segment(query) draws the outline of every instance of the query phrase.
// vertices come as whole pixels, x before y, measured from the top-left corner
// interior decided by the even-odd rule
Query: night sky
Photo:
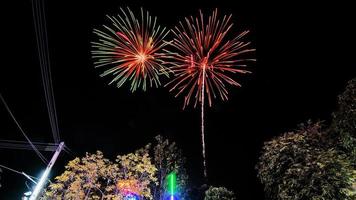
[[[256,51],[257,62],[248,68],[254,73],[247,75],[237,75],[236,79],[242,84],[242,88],[229,87],[230,99],[226,103],[216,99],[212,108],[207,108],[206,117],[207,156],[208,162],[209,184],[225,186],[234,190],[239,199],[264,199],[263,190],[256,177],[255,167],[263,142],[286,131],[295,129],[298,124],[309,120],[330,120],[330,114],[336,108],[336,96],[342,92],[347,81],[356,76],[353,26],[355,17],[351,12],[351,6],[344,5],[322,4],[311,5],[307,2],[262,4],[254,0],[245,2],[221,0],[211,1],[150,1],[146,0],[104,1],[46,1],[47,23],[53,84],[61,138],[76,156],[83,156],[86,152],[103,151],[107,158],[114,159],[116,155],[131,152],[152,141],[154,136],[160,134],[176,141],[183,151],[187,159],[192,181],[198,186],[201,182],[202,174],[200,132],[200,111],[191,107],[182,111],[183,98],[176,98],[165,88],[151,88],[144,92],[130,93],[129,87],[118,88],[107,85],[110,79],[98,77],[101,71],[94,68],[90,54],[90,43],[95,37],[91,30],[109,22],[105,15],[115,15],[121,7],[127,6],[137,11],[141,6],[156,16],[161,24],[170,28],[186,16],[197,16],[199,8],[208,14],[216,7],[224,14],[233,13],[234,33],[249,29],[251,32],[248,37]],[[1,1],[1,8],[8,12],[1,12],[1,41],[0,91],[23,128],[33,141],[53,142],[45,101],[37,52],[30,0],[20,0],[5,4]],[[0,149],[0,164],[37,176],[45,166],[32,151],[10,150]],[[26,189],[24,177],[4,170],[1,177],[0,199],[18,199]],[[24,139],[2,104],[0,110],[0,139],[24,140]],[[52,172],[53,176],[61,173],[65,164],[74,157],[62,153]],[[44,153],[49,160],[51,153]]]

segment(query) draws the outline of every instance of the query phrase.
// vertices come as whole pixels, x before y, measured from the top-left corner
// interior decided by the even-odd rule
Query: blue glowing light
[[[128,194],[124,197],[124,200],[139,200],[139,196],[135,194],[130,194],[132,193]]]
[[[175,195],[168,195],[163,199],[168,200],[179,200],[179,198]]]

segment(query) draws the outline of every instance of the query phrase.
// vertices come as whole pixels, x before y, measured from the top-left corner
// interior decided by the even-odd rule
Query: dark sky
[[[252,75],[235,77],[243,84],[242,88],[230,88],[230,100],[226,102],[216,101],[213,107],[207,109],[206,117],[207,154],[210,183],[214,185],[222,185],[232,189],[237,193],[238,199],[263,199],[262,186],[258,183],[254,168],[263,142],[286,131],[295,129],[297,124],[309,120],[330,120],[330,114],[335,108],[337,95],[341,93],[347,81],[356,76],[353,26],[355,17],[347,5],[319,4],[311,5],[307,2],[262,4],[257,1],[229,1],[225,0],[207,1],[145,1],[141,0],[117,1],[47,1],[46,6],[52,75],[60,132],[63,141],[79,156],[101,149],[107,157],[112,159],[118,154],[128,153],[150,142],[156,134],[161,134],[175,140],[184,151],[192,177],[192,181],[199,182],[202,172],[200,152],[199,109],[190,108],[182,110],[183,98],[176,99],[164,88],[150,89],[146,92],[129,93],[129,87],[117,88],[107,85],[108,79],[98,77],[100,72],[93,67],[90,55],[90,43],[93,39],[92,29],[108,22],[105,16],[117,14],[119,6],[129,6],[134,10],[142,6],[158,17],[161,24],[170,28],[185,16],[198,14],[198,9],[208,12],[217,7],[222,13],[233,14],[234,32],[250,29],[251,33],[248,38],[256,49],[257,63],[251,66]],[[2,63],[0,69],[0,91],[6,100],[24,129],[34,141],[53,142],[51,135],[38,61],[30,0],[22,0],[4,4],[0,7],[8,12],[1,12]],[[33,152],[25,151],[0,149],[0,163],[32,175],[38,175],[45,167]],[[25,189],[25,178],[4,170],[1,181],[0,199],[17,199]],[[0,139],[24,140],[3,106],[0,105]],[[52,175],[58,175],[63,169],[63,165],[74,157],[63,154],[55,165]],[[48,159],[52,156],[45,153]]]

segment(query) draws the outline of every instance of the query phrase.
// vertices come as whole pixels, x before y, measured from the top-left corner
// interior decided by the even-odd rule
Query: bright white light
[[[43,186],[47,179],[49,174],[49,170],[46,170],[41,177],[40,181],[39,181],[34,190],[30,198],[30,200],[36,200]]]
[[[144,63],[147,59],[147,55],[144,53],[138,53],[140,54],[136,55],[137,61],[141,63]]]
[[[64,146],[64,142],[61,142],[58,147],[52,158],[47,167],[45,171],[42,175],[39,182],[37,184],[30,198],[30,200],[37,200],[37,198],[41,191],[44,185],[48,178],[50,171],[59,155],[59,154]]]

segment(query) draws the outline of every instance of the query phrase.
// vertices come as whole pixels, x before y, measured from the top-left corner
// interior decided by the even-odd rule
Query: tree
[[[106,188],[112,188],[116,185],[112,180],[114,178],[109,171],[111,170],[112,162],[104,158],[103,154],[99,150],[94,154],[86,153],[86,156],[82,158],[76,158],[68,163],[65,167],[65,172],[59,176],[55,178],[55,182],[49,185],[44,194],[42,199],[69,199],[67,200],[76,199],[100,199],[105,194],[104,192],[110,193],[114,192],[112,190],[106,191]]]
[[[234,193],[231,191],[230,191],[224,187],[212,187],[212,186],[205,192],[205,196],[204,200],[236,200]]]
[[[154,148],[153,146],[154,163],[157,168],[158,187],[155,188],[154,197],[155,200],[162,200],[165,198],[166,184],[166,177],[169,173],[174,172],[177,174],[177,186],[179,191],[178,198],[182,200],[190,198],[188,196],[189,194],[187,186],[188,182],[188,176],[185,167],[185,159],[183,155],[181,150],[176,146],[175,142],[170,143],[168,139],[166,139],[159,135],[155,137],[156,142]]]
[[[273,199],[284,200],[299,200],[308,199],[317,200],[321,199],[326,200],[332,200],[336,199],[351,200],[355,198],[352,187],[356,180],[356,172],[345,154],[336,150],[328,140],[325,133],[322,132],[320,123],[311,123],[302,126],[298,131],[286,133],[265,143],[262,154],[256,167],[258,171],[258,177],[265,186],[265,190],[268,196]]]
[[[337,111],[333,113],[333,118],[330,130],[332,137],[336,138],[337,142],[341,148],[341,150],[345,152],[350,158],[350,159],[356,168],[356,77],[355,79],[350,80],[347,85],[345,90],[342,94],[338,96],[338,107]]]
[[[187,187],[188,177],[185,167],[185,159],[181,151],[174,142],[171,142],[161,136],[156,136],[154,145],[149,144],[133,153],[122,155],[118,155],[114,163],[103,156],[102,152],[98,151],[94,154],[87,153],[85,157],[81,158],[76,158],[68,163],[63,174],[55,178],[55,182],[49,185],[44,193],[42,199],[103,199],[107,200],[112,199],[119,200],[123,199],[125,194],[132,192],[138,194],[141,198],[148,199],[162,200],[165,199],[166,185],[166,179],[168,174],[172,172],[176,173],[178,194],[177,197],[181,200],[189,200]]]
[[[147,199],[152,199],[152,195],[149,186],[153,184],[157,184],[155,174],[157,169],[155,167],[151,162],[148,152],[148,147],[137,150],[136,152],[121,156],[117,156],[116,163],[114,163],[105,158],[99,150],[94,154],[87,153],[85,157],[81,158],[76,158],[68,163],[63,174],[55,178],[55,182],[49,185],[43,195],[41,199],[64,199],[68,200],[77,199],[89,199],[122,200],[127,189],[131,189],[132,188],[122,187],[125,186],[124,182],[136,182],[139,195]]]
[[[117,156],[117,168],[118,172],[116,176],[116,180],[134,180],[138,182],[138,191],[139,195],[148,199],[153,199],[153,195],[151,193],[151,187],[156,187],[158,184],[157,180],[156,175],[157,168],[151,163],[151,158],[149,154],[150,145],[148,145],[143,148],[138,150],[134,153],[132,153],[122,156]]]

